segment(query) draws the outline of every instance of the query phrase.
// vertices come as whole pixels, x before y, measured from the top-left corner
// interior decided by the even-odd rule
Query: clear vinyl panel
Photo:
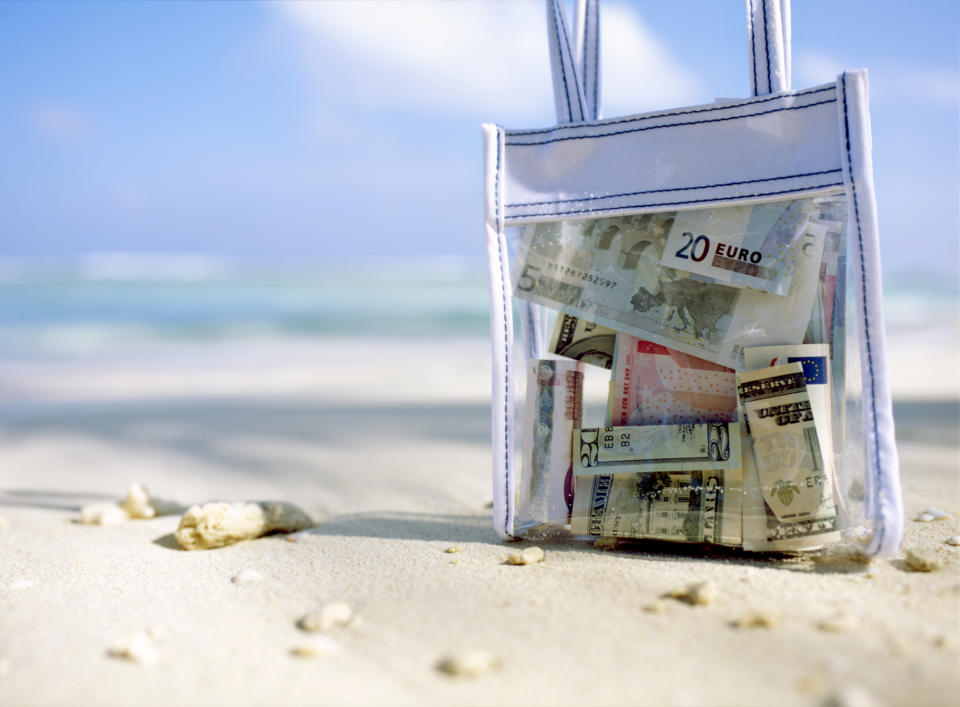
[[[859,407],[858,342],[848,340],[849,282],[847,275],[845,196],[838,195],[713,208],[540,222],[507,229],[517,338],[514,368],[517,427],[511,445],[515,452],[515,535],[542,534],[709,543],[758,551],[797,551],[822,548],[869,529]]]

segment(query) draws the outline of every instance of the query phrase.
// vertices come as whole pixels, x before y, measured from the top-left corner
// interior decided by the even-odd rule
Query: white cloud
[[[701,92],[700,82],[690,70],[682,66],[666,47],[642,22],[630,5],[601,4],[601,63],[604,116],[614,116],[648,110],[666,109],[686,105],[697,99]]]
[[[90,122],[86,116],[76,109],[60,104],[51,104],[38,105],[32,109],[29,115],[30,121],[36,131],[44,137],[52,141],[64,143],[70,143],[79,140],[89,132]]]
[[[373,109],[402,108],[446,114],[464,114],[516,126],[553,122],[553,104],[546,36],[545,8],[543,2],[460,2],[290,2],[279,5],[284,16],[300,30],[309,71],[323,101],[347,101]],[[646,28],[628,5],[608,4],[601,8],[603,114],[608,115],[688,103],[699,89],[696,81]]]
[[[880,102],[916,101],[922,104],[955,107],[960,103],[960,72],[953,68],[912,66],[900,63],[869,67],[871,99]],[[832,81],[843,71],[858,68],[855,62],[847,61],[842,57],[818,50],[802,50],[795,55],[793,86],[800,87],[820,84]]]

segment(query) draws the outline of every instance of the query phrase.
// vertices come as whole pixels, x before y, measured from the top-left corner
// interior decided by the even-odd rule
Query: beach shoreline
[[[960,549],[943,543],[960,532],[956,396],[900,389],[895,405],[906,514],[905,547],[927,547],[946,563],[937,573],[909,572],[900,557],[867,562],[795,560],[643,547],[606,553],[583,543],[541,542],[547,560],[524,568],[503,564],[518,545],[499,541],[490,520],[489,342],[483,338],[429,341],[343,338],[326,340],[222,344],[103,359],[22,361],[3,366],[0,384],[7,393],[0,409],[0,664],[0,703],[12,705],[483,704],[817,705],[859,690],[875,704],[941,705],[956,701]],[[179,502],[266,499],[294,501],[319,523],[292,543],[278,535],[210,551],[183,552],[172,541],[177,515],[98,528],[73,522],[84,503],[120,499],[132,481]],[[330,634],[342,650],[335,656],[310,660],[290,655],[302,634],[295,621],[319,604],[337,600],[350,603],[361,622]],[[500,667],[477,679],[454,679],[435,669],[443,655],[474,648],[491,651]],[[116,639],[156,627],[157,664],[149,668],[107,655]],[[713,582],[719,596],[711,606],[690,606],[662,596],[699,580]],[[735,628],[751,611],[778,617],[772,628]],[[928,506],[938,506],[953,518],[927,523],[911,520]],[[237,586],[230,579],[248,567],[262,574],[260,582]],[[821,628],[839,616],[837,631]]]

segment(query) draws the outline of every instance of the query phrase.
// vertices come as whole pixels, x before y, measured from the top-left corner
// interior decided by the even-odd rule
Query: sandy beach
[[[960,531],[957,360],[951,350],[935,358],[912,352],[909,336],[891,339],[892,376],[907,520],[904,547],[930,547],[945,565],[931,573],[910,572],[901,558],[868,562],[770,559],[660,547],[608,553],[584,544],[542,543],[546,561],[525,567],[503,564],[507,555],[531,543],[502,544],[490,521],[489,360],[487,340],[313,339],[180,345],[99,357],[9,360],[0,374],[0,705],[58,705],[945,705],[958,703],[958,625],[960,601],[960,549],[943,542]],[[286,500],[308,512],[318,524],[293,539],[275,535],[211,551],[182,552],[172,537],[179,515],[101,527],[75,523],[83,504],[120,499],[132,482],[142,482],[157,496],[189,504],[218,500]],[[308,659],[290,654],[305,635],[295,624],[300,616],[329,601],[347,601],[359,620],[329,633],[341,649],[333,656]],[[473,649],[489,650],[500,665],[476,679],[449,677],[435,667],[443,656]],[[140,630],[153,632],[157,662],[150,667],[109,656],[111,644]],[[661,595],[709,579],[718,597],[708,606],[691,606]],[[757,612],[777,620],[772,627],[737,628],[735,622]],[[930,505],[953,516],[925,524],[911,520]],[[240,585],[230,580],[246,568],[260,572],[261,580]]]

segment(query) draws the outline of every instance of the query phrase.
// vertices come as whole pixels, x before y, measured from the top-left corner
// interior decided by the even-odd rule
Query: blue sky
[[[75,2],[0,2],[0,257],[63,258],[90,252],[198,253],[276,259],[390,258],[399,255],[460,254],[482,259],[480,122],[498,122],[509,127],[539,127],[554,123],[543,11],[540,1],[431,3]],[[883,253],[887,273],[960,274],[958,26],[957,2],[889,2],[804,0],[793,3],[794,89],[829,81],[843,68],[870,68],[875,160]],[[749,91],[743,0],[666,2],[601,3],[603,104],[605,117],[745,95]]]

